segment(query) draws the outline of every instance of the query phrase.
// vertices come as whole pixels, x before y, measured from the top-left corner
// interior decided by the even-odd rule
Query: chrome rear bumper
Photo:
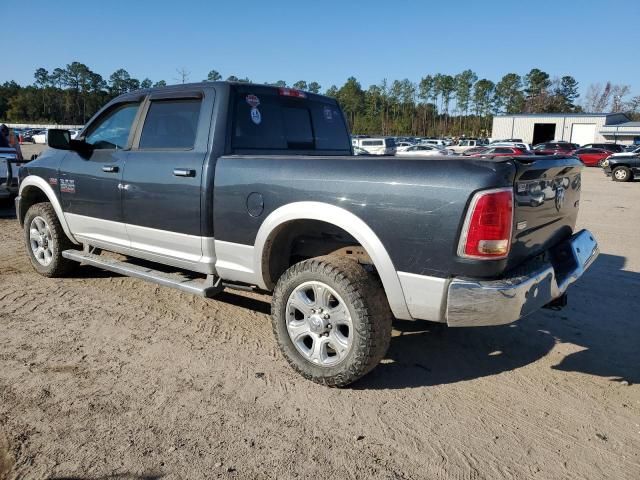
[[[459,278],[452,280],[448,286],[446,318],[448,326],[480,326],[501,325],[510,323],[530,314],[563,295],[569,286],[583,275],[599,254],[598,244],[593,235],[587,230],[582,230],[555,248],[550,253],[551,261],[533,262],[524,266],[513,277],[487,281]]]

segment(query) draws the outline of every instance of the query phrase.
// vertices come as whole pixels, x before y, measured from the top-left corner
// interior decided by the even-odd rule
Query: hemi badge
[[[49,177],[49,183],[54,186],[58,184],[58,179],[56,178],[51,177],[50,179]]]
[[[518,230],[523,230],[527,227],[527,223],[526,221],[522,221],[517,223],[516,228]]]

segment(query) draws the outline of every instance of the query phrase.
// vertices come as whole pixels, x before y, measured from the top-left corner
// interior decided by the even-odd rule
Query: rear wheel
[[[337,387],[348,385],[372,370],[379,362],[387,351],[391,336],[392,316],[382,287],[378,278],[354,261],[340,257],[326,256],[307,260],[290,267],[278,281],[272,300],[272,321],[274,334],[281,350],[291,366],[304,377],[320,384]]]
[[[615,168],[612,172],[612,177],[614,181],[623,182],[630,181],[632,177],[631,170],[627,167],[621,166]]]
[[[24,223],[24,229],[26,248],[33,267],[39,274],[49,277],[60,277],[68,273],[78,264],[62,257],[62,251],[73,248],[73,244],[65,234],[54,210],[50,203],[39,203],[31,206],[26,213]]]

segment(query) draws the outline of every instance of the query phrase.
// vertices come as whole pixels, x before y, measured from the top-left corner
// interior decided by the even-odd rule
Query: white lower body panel
[[[122,254],[145,259],[203,273],[215,274],[215,252],[214,239],[210,237],[201,237],[106,220],[69,213],[65,213],[65,218],[76,239],[80,242]]]

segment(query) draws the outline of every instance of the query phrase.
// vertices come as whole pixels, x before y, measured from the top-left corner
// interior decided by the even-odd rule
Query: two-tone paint
[[[494,279],[570,236],[575,223],[580,191],[580,161],[571,158],[485,159],[452,158],[402,159],[391,157],[354,157],[349,150],[341,152],[233,152],[230,143],[230,106],[236,86],[224,81],[141,91],[119,97],[104,107],[88,124],[87,129],[115,106],[132,101],[140,106],[125,150],[96,150],[87,156],[73,151],[49,150],[21,170],[20,196],[17,200],[20,221],[33,196],[44,195],[54,206],[67,235],[75,242],[86,244],[268,289],[274,286],[265,268],[265,256],[274,232],[293,221],[318,220],[344,230],[364,247],[381,277],[393,314],[398,318],[444,321],[448,287],[453,277]],[[512,253],[506,260],[466,260],[457,255],[458,241],[470,199],[477,190],[513,186],[516,203]],[[140,134],[149,105],[156,98],[202,98],[199,125],[193,150],[146,150],[139,148]],[[189,175],[175,174],[187,170]]]

